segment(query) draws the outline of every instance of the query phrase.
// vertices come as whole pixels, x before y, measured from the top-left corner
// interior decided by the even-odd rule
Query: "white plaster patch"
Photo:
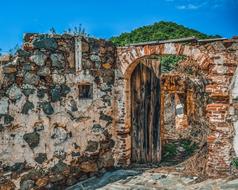
[[[80,71],[82,68],[82,44],[81,37],[75,37],[75,60],[76,72]]]
[[[61,84],[65,83],[65,77],[62,75],[55,73],[53,75],[52,73],[53,82],[57,84]]]
[[[30,59],[31,61],[36,63],[37,65],[42,66],[45,64],[45,61],[47,57],[45,54],[39,51],[36,51],[38,52],[34,52],[36,53],[30,57]]]
[[[144,48],[140,48],[140,52],[139,50],[140,54],[140,56],[144,56],[145,54]]]
[[[192,52],[190,48],[190,46],[186,45],[185,44],[183,55],[190,56],[191,56]]]
[[[0,101],[0,114],[7,114],[8,112],[8,106],[9,106],[8,102],[8,98],[4,97],[5,98],[1,98]]]
[[[172,43],[166,43],[164,46],[164,54],[176,54],[176,48],[174,44]]]
[[[219,74],[226,74],[227,72],[227,67],[222,65],[217,65],[211,70],[217,72]]]
[[[176,116],[183,116],[184,114],[184,105],[183,104],[179,104],[177,105],[176,106]]]
[[[238,116],[236,115],[234,114],[236,114],[235,109],[236,108],[232,107],[229,109],[232,115],[234,123],[233,121],[234,130],[235,128],[235,133],[233,141],[233,145],[236,156],[238,156],[238,120],[237,122]],[[238,68],[237,68],[233,77],[231,83],[230,87],[229,87],[231,91],[231,97],[230,102],[233,103],[234,101],[238,101]]]
[[[238,121],[234,122],[235,135],[233,141],[233,145],[236,156],[238,157]]]
[[[137,58],[137,53],[135,49],[133,48],[131,52],[134,58]]]
[[[193,56],[194,59],[197,60],[198,60],[198,59],[201,55],[201,51],[197,48],[193,48],[191,52]]]
[[[237,99],[238,97],[238,68],[237,68],[233,77],[232,80],[230,87],[231,91],[232,99]]]
[[[218,65],[223,65],[224,63],[224,56],[222,55],[220,55],[219,58],[215,58],[214,61],[215,64]]]

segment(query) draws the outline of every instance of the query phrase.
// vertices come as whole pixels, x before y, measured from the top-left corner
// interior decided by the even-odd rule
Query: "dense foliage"
[[[132,32],[128,33],[122,33],[120,36],[116,37],[112,37],[110,40],[117,45],[122,46],[132,43],[144,42],[149,41],[164,40],[181,38],[186,37],[191,37],[193,36],[199,39],[212,38],[221,36],[216,35],[215,36],[207,35],[193,29],[190,29],[172,22],[166,22],[162,21],[162,22],[155,23],[152,25],[144,26],[134,30]]]
[[[154,59],[159,60],[161,68],[160,67],[161,73],[167,73],[173,70],[177,67],[178,63],[186,59],[186,56],[180,55],[152,55],[154,56],[150,56],[149,59]]]
[[[119,46],[124,46],[128,44],[133,43],[152,41],[175,39],[187,37],[195,37],[198,39],[202,39],[219,37],[221,36],[215,35],[216,36],[207,35],[193,29],[190,29],[172,22],[168,22],[160,21],[162,22],[155,23],[152,25],[144,26],[134,30],[132,32],[128,33],[122,33],[120,36],[116,37],[112,37],[110,40],[115,44]],[[169,55],[166,55],[162,56],[158,56],[152,57],[158,59],[159,59],[161,64],[161,72],[164,73],[169,72],[175,69],[178,63],[179,62],[185,59],[185,57],[183,56]]]
[[[171,71],[174,70],[179,62],[185,59],[185,56],[169,55],[164,55],[159,57],[161,66],[161,73],[166,73]]]

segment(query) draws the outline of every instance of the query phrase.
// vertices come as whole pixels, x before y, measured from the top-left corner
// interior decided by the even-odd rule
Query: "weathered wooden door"
[[[136,67],[131,76],[131,115],[132,129],[131,133],[132,139],[132,163],[154,163],[160,161],[160,98],[160,82],[159,78],[154,71],[153,67],[142,63],[139,63]]]

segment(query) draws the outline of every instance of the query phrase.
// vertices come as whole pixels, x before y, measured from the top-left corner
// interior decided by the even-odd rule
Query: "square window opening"
[[[80,84],[79,87],[79,99],[93,99],[93,85],[91,84]]]

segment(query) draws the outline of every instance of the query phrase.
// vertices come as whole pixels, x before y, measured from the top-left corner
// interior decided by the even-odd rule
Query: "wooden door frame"
[[[150,55],[151,56],[140,57],[142,58],[138,59],[132,63],[130,65],[124,74],[125,90],[124,88],[125,102],[125,133],[128,134],[129,138],[128,139],[129,146],[130,147],[127,154],[129,158],[128,159],[128,164],[131,164],[132,146],[132,140],[131,133],[132,127],[131,123],[132,121],[131,108],[132,110],[131,101],[131,76],[134,70],[139,63],[140,65],[140,61],[145,58],[148,57],[152,56]],[[159,131],[160,135],[160,150],[159,154],[161,159],[162,145],[162,141],[163,133],[162,135],[163,130],[162,127],[163,121],[162,117],[161,117],[163,113],[162,111],[162,107],[161,105],[160,118],[160,127]],[[162,103],[160,100],[160,104]],[[161,94],[162,96],[162,91]]]

